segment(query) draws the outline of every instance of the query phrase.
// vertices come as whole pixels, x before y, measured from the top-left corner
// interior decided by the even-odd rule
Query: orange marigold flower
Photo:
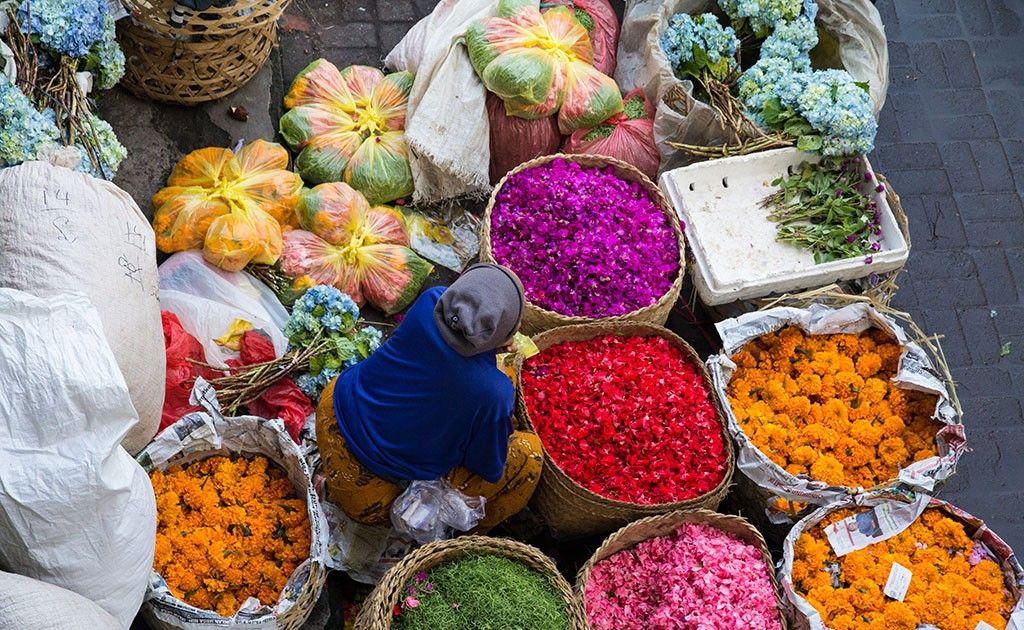
[[[162,576],[175,596],[194,606],[215,611],[222,616],[232,616],[247,598],[256,597],[265,605],[275,604],[288,579],[298,564],[308,556],[311,536],[306,503],[297,494],[284,472],[261,456],[247,458],[215,456],[183,466],[173,466],[164,472],[152,471],[151,477],[157,496],[158,517],[154,570]]]
[[[908,453],[903,440],[897,437],[891,437],[882,441],[878,447],[878,456],[882,463],[888,466],[898,466],[903,463],[908,459]]]

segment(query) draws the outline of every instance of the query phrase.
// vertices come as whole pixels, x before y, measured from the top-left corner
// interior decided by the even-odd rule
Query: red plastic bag
[[[218,376],[216,371],[201,367],[189,362],[188,359],[206,362],[205,354],[201,343],[184,329],[176,315],[168,311],[161,311],[166,357],[166,377],[165,396],[160,425],[158,431],[161,431],[187,414],[202,409],[189,403],[189,398],[196,376],[208,379]]]
[[[269,388],[257,399],[248,404],[248,413],[261,417],[271,419],[278,418],[282,420],[289,434],[295,442],[299,444],[299,435],[307,419],[315,410],[309,399],[301,390],[292,378],[287,377],[279,380]],[[263,334],[255,330],[250,330],[243,333],[240,344],[240,360],[228,360],[230,367],[239,367],[272,361],[277,357],[272,341]]]
[[[582,129],[575,132],[568,138],[562,149],[566,153],[583,154],[595,154],[613,157],[633,165],[654,181],[656,181],[660,162],[660,158],[653,132],[654,120],[654,109],[647,100],[642,88],[628,93],[624,99],[626,106],[624,112],[611,117],[601,125],[590,129]]]
[[[563,140],[558,128],[557,116],[548,116],[540,119],[530,120],[506,114],[504,101],[495,94],[487,92],[486,102],[490,128],[490,176],[492,184],[496,184],[508,171],[525,162],[541,156],[556,153]]]
[[[588,31],[592,43],[594,59],[593,66],[606,75],[613,76],[617,61],[616,57],[620,26],[617,15],[608,0],[553,0],[541,3],[541,11],[557,6],[566,6],[576,11],[577,19]]]

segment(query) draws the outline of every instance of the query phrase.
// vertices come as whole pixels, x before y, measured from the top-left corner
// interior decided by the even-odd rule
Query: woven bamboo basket
[[[533,340],[541,352],[556,344],[569,341],[585,341],[601,335],[638,336],[660,336],[679,349],[698,370],[714,405],[726,447],[727,459],[726,473],[720,483],[708,493],[685,501],[646,505],[614,500],[599,495],[575,482],[556,463],[545,448],[545,463],[538,488],[532,500],[535,509],[547,523],[556,539],[569,539],[598,534],[605,534],[637,519],[682,509],[716,509],[727,493],[732,479],[735,460],[732,442],[729,437],[721,400],[717,396],[711,379],[699,355],[682,339],[667,329],[649,324],[624,322],[620,323],[605,322],[556,328],[536,336]],[[520,422],[530,430],[534,430],[521,386],[517,391],[517,407]],[[517,368],[521,375],[522,364]]]
[[[121,83],[136,96],[164,103],[195,105],[219,99],[238,90],[256,75],[269,58],[277,40],[277,18],[289,2],[283,1],[269,4],[253,3],[253,7],[273,9],[273,13],[259,13],[258,19],[246,14],[245,27],[237,26],[222,33],[181,37],[182,31],[171,31],[178,36],[174,38],[164,30],[169,28],[165,23],[161,29],[148,19],[144,21],[123,20],[118,22],[118,38],[126,58],[126,71]],[[189,24],[209,23],[197,16]],[[232,4],[231,9],[236,12],[242,8]]]
[[[668,292],[652,305],[618,316],[603,318],[564,315],[545,309],[527,300],[522,323],[523,334],[532,335],[561,326],[602,322],[638,322],[664,325],[679,296],[685,271],[685,242],[678,218],[670,203],[655,183],[630,164],[607,156],[584,154],[556,154],[541,157],[525,162],[506,174],[493,190],[482,221],[480,245],[480,261],[485,262],[494,262],[491,240],[491,220],[498,193],[510,177],[522,171],[549,163],[558,158],[587,167],[612,167],[616,176],[626,181],[637,182],[648,192],[651,198],[664,212],[676,236],[679,249],[679,271]]]
[[[761,555],[770,579],[775,590],[781,627],[785,630],[787,626],[786,602],[782,597],[775,575],[773,562],[770,553],[762,536],[751,524],[741,517],[722,514],[702,509],[676,511],[635,521],[625,526],[606,538],[602,544],[578,572],[575,587],[578,599],[585,603],[585,592],[593,569],[596,564],[619,552],[631,549],[640,543],[648,539],[670,535],[681,525],[690,523],[706,525],[734,535],[739,539],[757,548]]]
[[[471,554],[500,556],[519,562],[544,575],[565,603],[570,630],[588,630],[582,604],[569,584],[559,572],[551,560],[536,548],[510,539],[478,536],[464,536],[453,539],[431,543],[416,550],[391,568],[366,599],[357,617],[355,624],[356,630],[388,630],[391,626],[394,606],[402,600],[407,585],[419,571],[425,571],[442,564],[460,559]]]
[[[176,0],[122,0],[123,5],[135,21],[146,26],[151,30],[169,37],[194,36],[204,37],[233,35],[239,31],[252,29],[269,22],[276,22],[289,4],[291,0],[241,0],[219,1],[209,8],[198,12],[191,16],[182,27],[172,26],[169,17],[176,4]]]

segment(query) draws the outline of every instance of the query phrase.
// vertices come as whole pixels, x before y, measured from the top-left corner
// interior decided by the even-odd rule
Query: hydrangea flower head
[[[840,70],[824,70],[811,72],[807,79],[806,84],[796,102],[797,110],[823,137],[822,154],[828,156],[842,156],[868,153],[873,149],[877,126],[868,91],[854,81],[848,72]]]
[[[97,87],[102,90],[108,90],[115,86],[123,76],[125,71],[125,57],[116,39],[116,32],[115,21],[112,15],[108,14],[104,17],[103,36],[91,49],[91,55],[95,56],[98,66],[96,71],[97,77]]]
[[[759,59],[772,58],[781,58],[787,60],[796,68],[810,67],[809,52],[818,44],[818,34],[813,21],[804,15],[792,21],[778,24],[762,45]]]
[[[60,143],[60,133],[56,126],[52,110],[41,112],[35,109],[30,99],[4,76],[0,73],[0,166],[12,166],[35,158],[42,149]]]
[[[688,75],[699,78],[706,67],[717,78],[722,80],[737,67],[736,54],[739,44],[734,29],[720,24],[716,16],[708,13],[696,16],[682,14],[674,15],[659,42],[677,76],[682,77]]]
[[[738,97],[747,109],[747,115],[759,125],[763,125],[761,113],[767,100],[778,97],[783,106],[794,106],[797,99],[803,91],[807,76],[811,68],[809,58],[798,58],[795,63],[781,57],[763,57],[742,75],[738,82]]]
[[[744,23],[748,24],[756,36],[763,37],[770,33],[779,22],[787,22],[795,19],[803,13],[805,4],[814,4],[812,0],[719,0],[719,5],[728,16],[733,24]],[[815,14],[817,7],[813,6]]]
[[[17,16],[23,31],[39,36],[41,44],[57,53],[76,58],[86,56],[92,47],[104,38],[105,20],[109,10],[105,0],[23,0],[18,9]]]

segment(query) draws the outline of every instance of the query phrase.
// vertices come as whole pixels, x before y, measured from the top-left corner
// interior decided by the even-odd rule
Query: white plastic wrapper
[[[727,388],[736,367],[731,357],[751,341],[766,334],[794,324],[810,335],[845,333],[856,334],[874,327],[890,332],[904,348],[894,381],[899,387],[935,394],[938,398],[933,418],[945,425],[937,433],[938,456],[913,463],[900,471],[898,481],[912,488],[932,492],[936,483],[952,476],[960,457],[967,449],[963,426],[950,400],[946,387],[925,351],[917,343],[912,343],[904,330],[895,320],[880,313],[866,304],[858,303],[838,309],[816,304],[805,309],[782,307],[747,314],[720,322],[716,326],[724,345],[720,354],[710,357],[707,363],[717,392],[722,401],[730,432],[738,446],[737,463],[739,470],[760,488],[770,493],[789,500],[824,505],[867,489],[833,486],[801,476],[792,476],[757,448],[739,426],[728,399]]]
[[[244,272],[227,272],[207,263],[197,250],[175,253],[159,267],[160,299],[161,308],[177,315],[184,329],[195,337],[203,346],[207,362],[223,368],[227,359],[238,358],[238,353],[215,343],[214,339],[221,337],[236,319],[246,320],[270,337],[279,358],[287,349],[287,341],[282,331],[288,319],[288,313],[276,296],[264,283]]]
[[[162,470],[174,464],[185,464],[214,456],[235,453],[264,456],[286,472],[300,496],[305,496],[312,533],[309,558],[297,568],[289,579],[276,605],[267,607],[251,597],[233,617],[225,618],[212,611],[196,608],[174,597],[161,576],[152,571],[143,611],[153,626],[185,630],[205,630],[211,628],[243,628],[255,630],[273,630],[279,627],[277,617],[295,606],[302,591],[314,590],[310,607],[319,595],[326,575],[328,526],[315,491],[310,470],[299,446],[294,443],[280,420],[268,420],[252,416],[225,418],[220,414],[214,390],[200,377],[193,391],[191,403],[203,406],[206,411],[188,414],[164,430],[137,456],[137,460],[147,472],[158,468]]]
[[[455,489],[444,479],[426,481],[413,481],[392,505],[391,512],[392,525],[398,533],[408,535],[421,544],[447,539],[456,531],[466,532],[475,527],[484,516],[485,497],[470,497]]]
[[[830,630],[814,607],[795,590],[792,578],[795,545],[800,536],[822,521],[828,514],[843,508],[862,508],[861,513],[884,511],[890,526],[878,528],[870,527],[863,528],[863,536],[871,539],[872,543],[884,541],[909,528],[927,508],[940,509],[966,526],[966,531],[977,544],[983,545],[988,554],[1000,563],[1007,578],[1018,592],[1024,591],[1024,571],[1008,544],[986,526],[983,521],[943,501],[918,493],[885,490],[843,499],[818,509],[799,521],[792,529],[783,543],[783,558],[778,581],[794,610],[792,630]],[[1005,630],[1024,630],[1024,597],[1019,596]],[[929,630],[934,627],[921,625],[918,630]],[[878,525],[873,519],[866,519],[873,525]]]

